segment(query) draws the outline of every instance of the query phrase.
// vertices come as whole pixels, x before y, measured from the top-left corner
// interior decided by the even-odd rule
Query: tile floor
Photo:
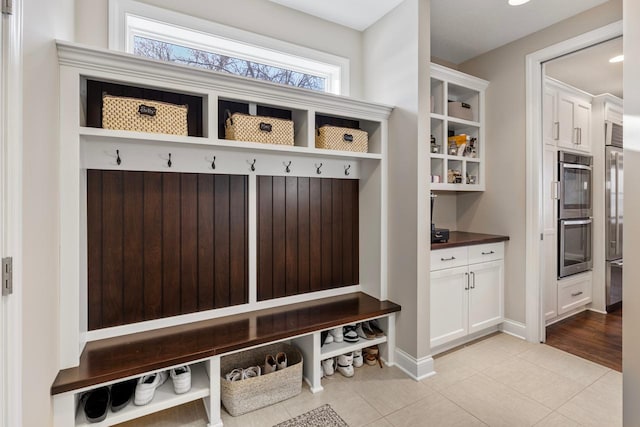
[[[301,395],[282,403],[235,418],[223,413],[224,425],[230,427],[272,426],[327,403],[351,426],[487,426],[595,426],[599,427],[622,426],[622,377],[620,373],[548,346],[528,343],[505,334],[498,334],[434,359],[437,374],[420,382],[413,381],[397,368],[366,366],[357,370],[354,378],[348,379],[337,374],[323,381],[324,391],[314,395],[304,386]],[[200,402],[149,416],[127,424],[127,426],[206,426],[206,417]]]

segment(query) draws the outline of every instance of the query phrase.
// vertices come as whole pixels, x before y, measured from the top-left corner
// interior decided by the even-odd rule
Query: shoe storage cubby
[[[485,138],[484,133],[484,94],[489,82],[431,63],[431,139],[430,143],[431,173],[431,190],[470,191],[484,191]],[[470,116],[462,117],[449,102],[465,103],[464,111]],[[452,138],[458,136],[464,139],[463,135],[467,136],[466,140],[458,139],[459,145]],[[450,179],[453,172],[457,178]]]
[[[211,392],[209,375],[206,366],[207,362],[202,362],[189,365],[191,369],[191,388],[188,392],[180,394],[175,394],[173,386],[172,380],[169,376],[164,383],[156,389],[152,401],[145,405],[139,406],[134,404],[133,397],[127,406],[115,413],[108,407],[106,418],[100,422],[89,422],[86,417],[83,406],[82,395],[92,391],[89,390],[76,394],[75,398],[76,402],[76,427],[96,427],[109,426],[121,423],[176,406],[210,396]],[[110,387],[113,383],[105,385]],[[154,373],[150,372],[144,375]]]

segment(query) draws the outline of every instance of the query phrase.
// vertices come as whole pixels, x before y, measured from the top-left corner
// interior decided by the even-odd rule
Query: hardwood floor
[[[546,330],[547,338],[546,344],[618,371],[622,372],[622,309],[606,315],[588,311],[583,312],[570,318],[548,326]]]

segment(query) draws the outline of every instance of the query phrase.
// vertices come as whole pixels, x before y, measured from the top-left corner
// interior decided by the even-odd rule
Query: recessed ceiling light
[[[610,63],[615,63],[622,62],[624,59],[624,55],[619,55],[614,57],[609,60]]]
[[[513,6],[517,6],[522,5],[530,1],[531,0],[508,0],[509,5]]]

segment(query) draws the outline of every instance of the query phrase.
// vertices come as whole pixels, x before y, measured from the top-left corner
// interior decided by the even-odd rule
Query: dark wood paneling
[[[210,175],[90,170],[87,174],[87,205],[89,325],[90,330],[221,307],[246,303],[248,299],[248,184],[247,176]]]
[[[124,304],[124,323],[132,323],[144,320],[144,303],[143,260],[142,256],[144,244],[143,221],[143,172],[124,172],[124,210],[123,214],[124,226],[124,286],[123,290]]]
[[[262,300],[358,284],[358,181],[352,180],[285,177],[258,177],[258,299]]]

